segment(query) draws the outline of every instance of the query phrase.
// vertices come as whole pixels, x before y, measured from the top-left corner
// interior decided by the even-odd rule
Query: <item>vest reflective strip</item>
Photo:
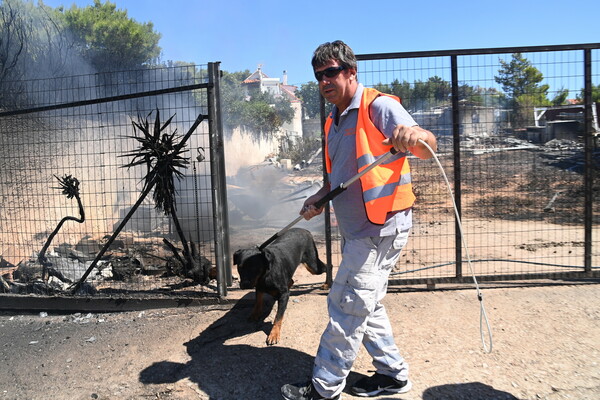
[[[371,154],[367,153],[357,158],[357,163],[359,172],[363,168],[371,164],[377,160],[382,157],[388,153],[385,153],[380,156],[375,156]],[[397,160],[406,156],[406,153],[401,153],[399,152],[390,158],[380,165],[385,165],[397,161]]]
[[[393,195],[395,190],[400,186],[411,183],[412,181],[411,173],[407,173],[400,176],[400,182],[394,182],[390,183],[380,186],[372,188],[363,192],[363,197],[366,202]]]

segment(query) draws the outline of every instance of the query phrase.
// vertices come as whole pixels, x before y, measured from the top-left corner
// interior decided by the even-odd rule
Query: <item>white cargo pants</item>
[[[397,236],[379,237],[370,237],[344,241],[342,251],[342,260],[328,296],[329,323],[321,338],[313,369],[313,383],[318,392],[324,397],[335,397],[344,389],[347,378],[362,342],[372,359],[377,372],[402,380],[408,379],[408,365],[400,354],[393,337],[392,328],[385,309],[380,302],[386,294],[389,274],[396,263],[402,250],[408,239],[409,231],[400,232]]]

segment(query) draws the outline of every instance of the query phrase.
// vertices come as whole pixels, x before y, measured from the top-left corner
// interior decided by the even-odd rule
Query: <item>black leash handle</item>
[[[341,184],[333,190],[328,193],[323,197],[313,204],[318,209],[324,206],[328,202],[344,191],[353,183],[377,166],[383,163],[398,152],[393,146],[389,151],[376,160],[363,170],[351,178]],[[293,221],[281,230],[272,236],[266,241],[258,247],[261,251],[276,239],[304,218],[301,214]]]

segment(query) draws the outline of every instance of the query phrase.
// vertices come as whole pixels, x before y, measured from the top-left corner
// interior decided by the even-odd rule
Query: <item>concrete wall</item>
[[[242,128],[236,128],[233,132],[231,138],[227,139],[224,144],[225,159],[226,165],[226,176],[233,176],[237,174],[238,170],[242,167],[250,165],[259,164],[267,158],[275,155],[278,151],[278,144],[277,140],[254,139],[246,129]]]
[[[302,121],[303,127],[303,135],[308,138],[313,137],[320,137],[322,129],[321,125],[320,118],[313,118],[311,119],[305,119]]]
[[[291,122],[283,124],[281,130],[281,134],[286,134],[291,137],[299,138],[303,137],[302,111],[301,103],[295,102],[290,104],[294,111],[294,116]]]

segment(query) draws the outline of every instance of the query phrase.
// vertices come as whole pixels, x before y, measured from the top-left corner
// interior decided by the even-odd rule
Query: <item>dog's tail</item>
[[[306,263],[307,267],[310,273],[314,275],[318,275],[322,274],[327,271],[327,265],[323,262],[320,260],[318,251],[314,242],[314,240],[310,240],[312,241],[313,253],[314,256],[312,257],[314,262]]]
[[[317,257],[317,262],[319,267],[319,271],[318,274],[321,274],[327,271],[327,265],[318,258]]]

